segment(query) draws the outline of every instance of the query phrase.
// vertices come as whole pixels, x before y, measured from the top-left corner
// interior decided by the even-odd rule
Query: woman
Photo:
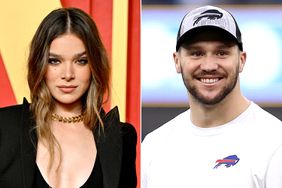
[[[43,20],[32,39],[28,61],[28,80],[31,96],[31,105],[24,99],[24,104],[0,109],[0,187],[23,187],[27,188],[36,187],[70,188],[85,187],[102,187],[106,188],[123,187],[136,187],[136,177],[135,164],[137,135],[132,125],[120,122],[117,108],[113,109],[106,115],[102,108],[103,102],[109,92],[109,79],[110,69],[107,56],[95,23],[88,15],[79,9],[71,8],[62,8],[53,11]]]

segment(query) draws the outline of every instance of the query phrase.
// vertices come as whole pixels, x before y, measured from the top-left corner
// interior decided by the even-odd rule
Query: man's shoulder
[[[252,103],[252,110],[254,119],[256,119],[258,123],[259,121],[261,125],[262,124],[269,126],[273,126],[271,125],[277,126],[282,128],[282,124],[281,120],[276,117],[272,114],[265,110],[261,107],[258,105],[254,103]]]
[[[189,120],[189,110],[187,110],[183,112],[159,127],[147,135],[146,136],[143,142],[144,143],[152,144],[157,142],[163,142],[163,140],[168,140],[171,136],[174,131],[181,128],[183,124],[187,124]]]
[[[270,113],[266,111],[258,105],[254,104],[252,104],[252,117],[249,122],[250,124],[250,131],[253,136],[254,140],[257,138],[257,140],[261,140],[262,137],[267,137],[267,139],[263,140],[264,142],[273,143],[275,146],[278,142],[278,144],[282,144],[282,122],[276,117]]]

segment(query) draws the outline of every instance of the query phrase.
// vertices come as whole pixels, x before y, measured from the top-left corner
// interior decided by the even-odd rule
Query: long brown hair
[[[52,41],[59,36],[68,33],[74,34],[81,39],[84,44],[88,58],[92,76],[89,88],[83,96],[81,100],[82,102],[82,110],[85,115],[84,118],[84,123],[89,129],[102,128],[103,130],[103,123],[100,116],[100,112],[105,98],[108,98],[109,94],[109,87],[110,69],[108,57],[106,51],[102,42],[96,25],[90,16],[81,10],[76,8],[62,8],[54,10],[45,17],[39,26],[31,42],[30,51],[28,59],[28,81],[31,97],[31,108],[36,124],[36,130],[38,139],[43,141],[49,151],[50,156],[49,169],[50,171],[52,165],[50,161],[53,161],[55,148],[57,145],[61,155],[61,148],[51,131],[49,124],[51,118],[50,117],[54,109],[54,100],[46,85],[44,78],[48,62],[49,52],[50,46]]]

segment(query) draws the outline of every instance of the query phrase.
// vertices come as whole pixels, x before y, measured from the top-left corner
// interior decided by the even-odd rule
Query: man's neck
[[[232,93],[231,96],[228,96],[220,102],[214,105],[206,105],[194,100],[190,98],[191,120],[195,125],[201,127],[206,128],[219,126],[229,122],[237,117],[243,112],[247,109],[250,104],[250,101],[240,94],[241,95],[232,96]]]

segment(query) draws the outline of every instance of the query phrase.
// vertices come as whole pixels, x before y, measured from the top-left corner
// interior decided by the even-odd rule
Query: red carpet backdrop
[[[110,58],[112,66],[112,75],[111,84],[112,94],[109,101],[105,106],[106,111],[118,104],[122,121],[126,121],[132,123],[135,127],[138,133],[140,139],[140,1],[136,0],[74,0],[44,0],[38,1],[34,0],[18,1],[3,0],[0,4],[0,107],[22,103],[23,96],[29,98],[29,91],[26,79],[27,72],[26,65],[29,44],[34,33],[39,24],[46,15],[52,10],[61,7],[76,7],[82,9],[91,15],[97,24],[102,38]],[[140,143],[138,143],[137,150],[137,163],[138,187],[140,187]]]

